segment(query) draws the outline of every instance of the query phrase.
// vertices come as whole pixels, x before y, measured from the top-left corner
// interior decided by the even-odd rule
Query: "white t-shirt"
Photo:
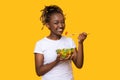
[[[68,48],[66,49],[70,48],[74,48],[76,47],[72,39],[71,38],[67,38],[63,36],[58,40],[53,40],[49,39],[46,37],[42,39],[37,42],[35,48],[34,53],[39,53],[44,55],[44,64],[50,63],[56,60],[57,56],[56,50],[59,49]],[[72,60],[69,60],[65,62],[61,62],[57,64],[57,65],[48,72],[42,76],[42,80],[73,80],[72,68],[71,61]]]

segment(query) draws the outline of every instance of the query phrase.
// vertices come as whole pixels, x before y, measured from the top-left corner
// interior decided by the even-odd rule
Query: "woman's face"
[[[51,15],[50,20],[47,24],[47,25],[51,32],[51,34],[56,35],[61,35],[63,33],[65,26],[65,20],[63,15],[59,13],[55,13]]]

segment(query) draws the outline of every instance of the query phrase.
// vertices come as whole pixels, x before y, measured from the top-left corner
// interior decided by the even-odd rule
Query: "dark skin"
[[[61,13],[57,14],[59,13],[55,13],[51,15],[51,19],[50,20],[46,25],[50,31],[50,35],[47,37],[54,40],[56,40],[60,39],[65,27],[65,20],[63,16],[64,15],[59,14]]]
[[[38,76],[42,76],[43,75],[49,71],[61,61],[66,61],[71,59],[74,63],[77,68],[82,68],[83,64],[83,56],[84,58],[83,53],[84,53],[83,50],[83,43],[87,36],[87,35],[84,31],[84,33],[79,34],[78,39],[79,40],[78,44],[79,42],[78,47],[78,51],[75,47],[73,54],[72,55],[67,57],[68,58],[63,59],[62,60],[61,55],[58,55],[55,61],[51,62],[52,63],[46,64],[44,66],[43,62],[44,64],[44,56],[41,54],[35,54],[35,64],[36,72]],[[53,40],[58,40],[60,39],[63,32],[65,28],[65,20],[63,15],[59,13],[55,13],[51,15],[50,20],[47,24],[46,22],[46,25],[50,31],[50,35],[46,37]]]

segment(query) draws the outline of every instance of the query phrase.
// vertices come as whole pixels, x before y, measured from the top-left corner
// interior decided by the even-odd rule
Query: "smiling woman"
[[[44,26],[45,24],[51,32],[50,36],[51,35],[59,35],[59,39],[61,34],[62,34],[65,27],[65,19],[62,9],[55,5],[51,5],[53,6],[46,6],[45,9],[41,10],[42,12],[41,18],[40,18]],[[47,37],[50,38],[51,38],[51,36]]]
[[[53,13],[55,14],[52,14],[50,18],[52,19],[46,24],[49,29],[50,29],[51,33],[50,35],[52,35],[48,37],[50,38],[56,38],[56,40],[58,36],[60,39],[61,34],[62,34],[65,27],[64,18],[62,14],[58,13]],[[52,37],[53,34],[55,37]],[[56,37],[56,35],[57,35],[57,36]]]
[[[73,79],[72,68],[71,62],[72,60],[77,68],[81,68],[83,64],[83,42],[87,36],[87,34],[85,33],[80,34],[78,37],[79,41],[78,50],[77,50],[73,40],[70,38],[69,38],[62,36],[62,34],[65,28],[65,17],[61,8],[55,5],[51,5],[49,6],[45,6],[45,7],[42,11],[41,20],[44,26],[45,25],[46,25],[50,31],[50,34],[46,37],[45,37],[37,42],[35,48],[34,52],[35,54],[35,60],[36,72],[38,76],[42,76],[42,80],[53,80],[54,77],[54,80],[75,80]]]

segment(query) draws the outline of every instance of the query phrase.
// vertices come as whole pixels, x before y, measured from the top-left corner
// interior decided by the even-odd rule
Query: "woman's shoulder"
[[[41,44],[45,43],[45,39],[47,38],[43,37],[45,38],[40,39],[35,43],[37,44]]]
[[[72,38],[70,37],[62,36],[62,39],[65,40],[72,40]]]

